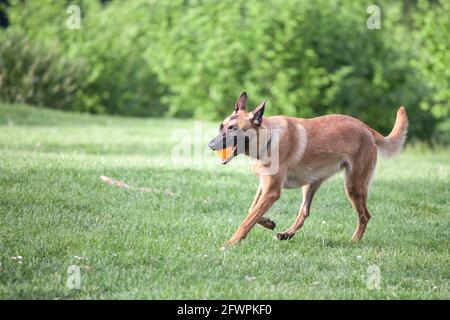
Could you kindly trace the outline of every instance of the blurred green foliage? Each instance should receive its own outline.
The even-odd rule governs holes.
[[[73,71],[83,75],[73,104],[66,106],[58,105],[56,101],[45,104],[50,107],[81,111],[139,116],[160,116],[165,113],[165,107],[161,101],[165,90],[152,69],[143,58],[148,46],[149,35],[155,27],[148,15],[143,1],[129,2],[118,1],[105,6],[96,1],[74,1],[81,9],[81,29],[68,29],[66,22],[70,15],[66,11],[69,4],[61,1],[48,0],[23,2],[19,0],[12,2],[7,11],[12,24],[6,29],[6,38],[13,32],[21,31],[30,41],[64,53],[64,58],[77,61],[81,60],[86,66],[86,70]],[[0,56],[7,54],[0,46]],[[40,56],[34,58],[39,61]]]
[[[413,63],[419,68],[422,74],[426,79],[426,83],[430,89],[427,91],[433,93],[426,96],[422,101],[422,109],[431,111],[433,115],[439,118],[450,117],[450,1],[441,0],[439,6],[432,5],[425,1],[419,1],[419,10],[415,16],[417,22],[418,32],[421,48],[420,54]]]
[[[431,142],[437,123],[448,118],[450,111],[450,2],[377,1],[382,10],[381,29],[369,30],[366,25],[368,4],[364,1],[288,0],[283,1],[239,0],[208,1],[192,0],[70,1],[81,8],[81,30],[72,30],[66,27],[68,2],[46,0],[28,1],[12,0],[7,11],[11,25],[1,33],[0,58],[1,98],[5,100],[36,103],[62,109],[127,115],[192,117],[216,119],[230,113],[238,92],[249,91],[251,102],[255,105],[265,97],[269,97],[268,114],[284,114],[294,116],[309,117],[330,113],[343,113],[356,116],[385,134],[392,128],[395,112],[399,105],[406,105],[411,120],[410,135]],[[28,66],[30,58],[36,64],[55,65],[46,72],[32,74],[36,82],[49,77],[71,85],[59,85],[60,93],[54,97],[55,86],[43,86],[30,94],[25,79],[31,75],[27,68],[17,68],[15,64]],[[26,43],[36,49],[30,50],[19,43]],[[44,57],[54,51],[50,60]],[[14,48],[5,44],[15,42]],[[20,35],[23,39],[13,40]]]
[[[60,109],[73,109],[77,102],[77,93],[82,92],[83,82],[83,77],[86,73],[86,66],[82,61],[75,59],[69,59],[64,56],[58,47],[49,48],[45,47],[38,43],[30,42],[28,38],[21,32],[14,31],[7,34],[0,33],[0,90],[0,100],[19,102],[25,102],[37,105],[48,105]]]

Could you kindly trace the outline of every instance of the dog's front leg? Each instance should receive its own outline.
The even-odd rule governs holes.
[[[262,183],[260,183],[257,190],[253,201],[249,209],[249,212],[253,209],[258,202],[261,196],[263,188],[262,190]]]
[[[232,237],[225,245],[233,245],[245,238],[253,226],[260,221],[262,217],[265,213],[273,204],[273,203],[279,199],[281,192],[280,186],[272,187],[267,188],[263,188],[261,195],[254,207],[250,210],[247,216],[238,228],[235,233]]]
[[[267,218],[263,217],[262,216],[258,222],[258,224],[259,224],[264,227],[272,230],[274,229],[276,225],[275,222]],[[255,198],[254,199],[250,207],[249,212],[253,209],[260,199],[261,198],[262,190],[262,183],[260,183],[256,192]]]

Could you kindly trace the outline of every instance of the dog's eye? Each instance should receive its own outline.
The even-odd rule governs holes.
[[[228,127],[228,130],[235,130],[236,128],[236,126],[232,125]]]

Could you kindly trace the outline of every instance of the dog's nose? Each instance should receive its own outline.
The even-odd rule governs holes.
[[[208,145],[210,149],[213,149],[211,150],[215,151],[215,143],[214,138]]]

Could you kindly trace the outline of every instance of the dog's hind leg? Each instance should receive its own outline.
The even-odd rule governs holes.
[[[352,237],[352,241],[359,241],[363,236],[371,216],[366,205],[370,180],[375,169],[377,153],[376,149],[371,149],[357,156],[354,162],[351,170],[347,169],[346,174],[345,188],[347,196],[353,207],[358,212],[358,225]]]
[[[320,186],[322,181],[317,181],[310,184],[306,185],[302,187],[302,192],[303,196],[302,203],[300,208],[299,213],[294,223],[287,231],[281,232],[276,235],[279,240],[286,240],[292,238],[297,231],[303,226],[305,219],[309,216],[311,204],[315,193]]]

